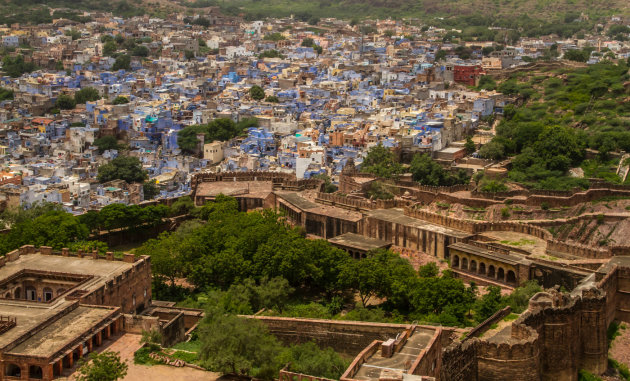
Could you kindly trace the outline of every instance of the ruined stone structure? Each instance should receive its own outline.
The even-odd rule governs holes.
[[[309,234],[328,239],[360,260],[362,253],[361,248],[368,240],[422,252],[447,261],[455,274],[482,284],[495,284],[509,289],[533,279],[549,290],[532,297],[529,309],[513,322],[480,338],[474,335],[488,331],[491,325],[488,321],[476,328],[473,335],[464,337],[443,332],[427,338],[413,335],[414,330],[406,329],[394,338],[374,337],[367,332],[361,341],[353,336],[344,336],[325,328],[317,329],[311,338],[326,344],[329,336],[350,343],[353,351],[364,345],[342,379],[377,379],[387,375],[370,371],[385,363],[412,339],[420,341],[421,351],[415,354],[413,361],[395,363],[404,373],[435,378],[439,380],[506,381],[533,380],[576,381],[579,368],[599,375],[606,370],[608,347],[605,330],[612,321],[630,321],[630,248],[626,246],[593,247],[556,239],[544,226],[552,226],[595,217],[581,216],[545,224],[515,220],[491,222],[457,218],[422,208],[421,205],[438,201],[460,203],[470,207],[485,207],[514,200],[525,204],[547,202],[551,205],[570,204],[593,200],[604,195],[630,196],[630,188],[597,183],[588,191],[558,192],[520,190],[492,196],[477,193],[467,185],[449,189],[418,186],[404,181],[392,182],[405,194],[392,201],[367,200],[358,196],[374,178],[347,167],[340,179],[340,194],[321,194],[316,189],[283,189],[279,186],[271,187],[262,205],[283,211],[288,221],[303,228]],[[309,335],[313,328],[298,322],[274,320],[269,326],[274,334],[291,340]],[[530,242],[532,247],[524,248],[501,238],[507,235]],[[558,292],[559,286],[571,291],[565,294]],[[366,237],[366,242],[359,241],[358,236]]]
[[[140,312],[151,303],[151,271],[149,258],[127,255],[122,259],[115,259],[112,252],[103,257],[96,252],[88,253],[71,253],[66,249],[56,253],[49,247],[40,247],[37,253],[33,246],[25,246],[0,258],[0,310],[3,316],[0,320],[0,379],[5,380],[53,379],[61,375],[64,368],[72,368],[76,362],[113,335],[124,329],[124,314]]]

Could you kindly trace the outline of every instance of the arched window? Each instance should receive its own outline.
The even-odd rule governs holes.
[[[14,292],[14,298],[17,299],[22,299],[22,291],[21,287],[17,287]]]
[[[20,378],[21,376],[21,369],[18,365],[11,363],[10,363],[6,366],[5,375],[11,377]]]
[[[43,374],[42,369],[40,366],[32,365],[29,368],[29,378],[32,379],[41,379],[43,378]]]
[[[459,267],[459,263],[460,261],[459,256],[455,255],[453,257],[452,267],[454,268],[458,268]]]
[[[497,272],[497,280],[503,281],[505,278],[505,272],[503,268],[499,268]]]
[[[7,292],[5,295],[6,300],[7,299],[11,299],[11,292]]]
[[[493,278],[495,277],[495,271],[496,271],[494,266],[493,265],[489,265],[488,270],[487,276]]]
[[[464,257],[461,261],[462,263],[461,269],[464,270],[468,270],[468,259]]]
[[[514,271],[510,270],[507,273],[506,278],[506,282],[509,283],[516,283],[516,277]]]
[[[471,260],[470,263],[470,271],[473,272],[477,272],[477,262],[475,260]]]
[[[485,262],[484,264],[483,262],[479,264],[479,274],[484,275],[486,274],[486,267]]]

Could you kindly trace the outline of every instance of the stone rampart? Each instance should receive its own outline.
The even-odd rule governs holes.
[[[308,319],[262,316],[247,316],[258,320],[265,324],[269,331],[285,343],[291,344],[315,341],[320,347],[330,347],[339,352],[351,355],[355,355],[375,340],[385,341],[390,338],[394,338],[410,326],[402,324],[393,324],[315,319]],[[425,327],[429,329],[436,329],[433,327]]]

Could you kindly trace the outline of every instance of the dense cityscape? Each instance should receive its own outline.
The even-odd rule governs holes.
[[[12,0],[0,5],[0,193],[0,380],[210,380],[234,378],[288,381],[559,380],[630,380],[630,180],[630,17],[627,6],[563,9],[547,19],[458,15],[453,8],[432,18],[413,8],[405,16],[407,0],[393,4],[390,19],[381,5],[321,4],[319,12],[298,0],[284,8],[276,1],[235,0],[231,6],[208,1],[104,4],[53,5],[29,0],[22,8]]]

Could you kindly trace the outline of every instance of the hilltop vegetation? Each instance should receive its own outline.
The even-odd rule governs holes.
[[[72,10],[97,10],[111,12],[118,16],[129,17],[146,14],[163,18],[177,10],[193,15],[208,7],[220,7],[223,13],[234,16],[241,15],[250,20],[268,17],[287,17],[292,15],[300,20],[315,23],[322,18],[333,17],[345,19],[378,18],[408,19],[413,18],[434,26],[461,29],[483,27],[487,31],[488,26],[511,29],[530,36],[554,33],[567,37],[581,31],[594,31],[596,21],[602,17],[614,14],[627,15],[629,11],[627,3],[622,0],[599,1],[585,0],[432,0],[343,0],[339,1],[323,0],[312,1],[302,0],[231,0],[227,2],[216,0],[116,0],[107,3],[96,0],[5,0],[0,6],[0,23],[49,23],[54,18],[63,17],[83,22],[91,20]],[[64,8],[68,10],[57,10],[53,16],[43,4],[51,8]],[[579,19],[583,12],[588,19]]]
[[[497,90],[505,94],[519,96],[524,103],[522,107],[507,106],[505,110],[504,119],[496,128],[497,136],[479,151],[481,155],[493,159],[515,156],[509,176],[510,180],[523,183],[532,187],[546,189],[568,189],[575,186],[586,188],[589,184],[585,179],[567,177],[567,172],[570,168],[582,166],[587,176],[599,172],[597,168],[600,164],[606,166],[611,152],[621,150],[630,151],[630,88],[623,86],[630,78],[626,62],[616,64],[604,62],[581,69],[563,69],[537,73],[520,72],[497,86]],[[594,161],[585,161],[585,152],[587,148],[598,150],[600,156]],[[607,180],[618,181],[613,176]]]

